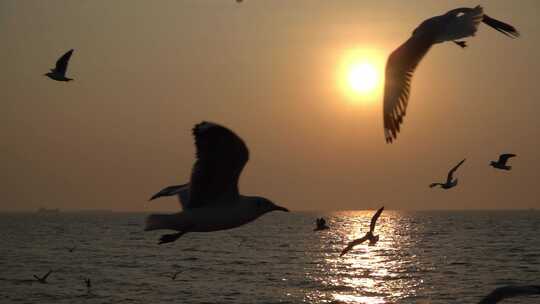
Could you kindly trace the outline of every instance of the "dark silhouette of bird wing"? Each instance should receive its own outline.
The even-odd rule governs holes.
[[[384,209],[384,206],[377,210],[377,211],[373,216],[371,220],[370,227],[370,232],[373,233],[375,229],[375,226],[377,221]]]
[[[344,255],[348,252],[354,247],[364,242],[369,239],[369,236],[366,234],[364,237],[354,240],[348,243],[348,245],[344,248],[340,254],[340,257]]]
[[[442,186],[442,183],[433,183],[428,186],[431,188],[432,188],[439,185]]]
[[[202,206],[217,199],[221,201],[231,201],[235,200],[239,197],[238,186],[238,181],[241,173],[249,158],[249,152],[243,140],[230,130],[222,126],[208,122],[203,122],[196,125],[193,129],[193,134],[195,138],[196,154],[197,159],[193,167],[190,184],[190,194],[189,203],[184,207],[189,208],[194,208]]]
[[[487,15],[484,14],[483,17],[482,22],[493,28],[498,31],[507,36],[512,38],[516,38],[520,36],[520,34],[517,29],[513,26],[511,25],[496,19],[492,18]]]
[[[447,178],[447,183],[450,183],[453,179],[453,175],[456,170],[463,164],[466,159],[464,159],[461,161],[454,167],[449,171]]]
[[[49,271],[43,278],[45,281],[53,271],[52,270],[49,270]]]
[[[71,49],[59,58],[56,63],[55,71],[60,74],[65,75],[70,57],[71,57],[74,50],[72,49]]]
[[[480,301],[479,304],[495,304],[504,299],[509,298],[520,296],[535,295],[540,295],[540,285],[530,285],[528,286],[505,286],[497,288],[494,290]]]
[[[383,115],[385,136],[386,142],[390,143],[397,138],[397,134],[400,130],[400,126],[406,113],[410,91],[412,77],[416,67],[429,50],[434,42],[436,37],[436,32],[425,32],[422,34],[418,34],[411,37],[394,51],[392,52],[387,61],[385,76]]]
[[[498,163],[503,164],[501,165],[505,165],[509,158],[515,157],[517,155],[513,154],[501,154],[499,157]]]

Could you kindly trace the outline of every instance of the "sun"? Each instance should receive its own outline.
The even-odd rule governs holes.
[[[347,100],[354,103],[371,103],[379,99],[381,92],[382,76],[382,72],[384,65],[384,59],[379,51],[370,49],[351,49],[344,52],[338,70],[338,80],[340,89],[344,94]]]
[[[378,81],[378,74],[376,69],[373,64],[366,62],[362,63],[358,63],[350,67],[348,72],[347,79],[349,85],[351,90],[357,93],[361,94],[368,93],[372,91],[376,88]]]

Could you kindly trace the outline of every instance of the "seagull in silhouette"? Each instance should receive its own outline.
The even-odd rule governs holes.
[[[177,276],[182,272],[180,271],[174,273],[170,276],[169,276],[173,281],[176,280]]]
[[[384,103],[383,113],[385,138],[388,144],[396,139],[405,115],[409,99],[412,76],[418,64],[434,44],[450,41],[465,49],[466,42],[457,40],[474,36],[480,24],[483,23],[511,38],[519,37],[519,33],[513,26],[485,15],[482,7],[478,6],[474,8],[458,8],[450,11],[445,14],[428,19],[421,23],[413,32],[411,37],[394,51],[390,55],[387,61],[385,74]]]
[[[156,194],[150,200],[163,196],[178,195],[183,211],[175,214],[154,214],[147,217],[145,230],[168,229],[179,231],[178,233],[162,235],[158,244],[173,242],[187,232],[209,232],[234,228],[246,224],[271,211],[289,211],[285,208],[277,205],[264,197],[239,195],[238,182],[241,173],[249,158],[249,152],[243,140],[230,130],[217,124],[208,122],[198,123],[193,129],[196,149],[196,161],[193,167],[190,182],[183,185],[167,187]]]
[[[38,275],[33,275],[34,278],[39,282],[43,284],[44,284],[48,283],[46,281],[49,276],[53,271],[51,270],[49,270],[49,272],[43,276],[41,277],[36,276]]]
[[[506,165],[508,159],[517,156],[514,154],[501,154],[499,157],[498,161],[491,161],[490,165],[495,168],[497,169],[506,170],[511,170],[512,167]]]
[[[91,289],[91,282],[90,278],[84,278],[84,281],[88,291]]]
[[[432,188],[436,186],[439,186],[444,189],[449,189],[455,187],[458,183],[458,178],[454,179],[453,176],[454,172],[465,162],[465,158],[456,165],[456,166],[451,169],[448,173],[447,179],[445,183],[433,183],[428,187]]]
[[[370,226],[370,230],[361,238],[352,241],[348,243],[348,244],[342,251],[340,255],[340,257],[344,255],[348,252],[354,247],[366,241],[367,240],[369,240],[369,246],[373,246],[377,243],[379,239],[379,235],[374,235],[375,226],[377,221],[384,209],[384,207],[381,207],[373,216],[371,220]]]
[[[540,295],[540,285],[526,285],[524,286],[506,286],[497,288],[481,300],[478,304],[494,304],[499,302],[507,298],[511,298],[519,296],[523,296]]]
[[[72,55],[74,50],[72,49],[71,49],[63,55],[57,60],[55,68],[51,69],[49,73],[43,75],[47,76],[52,79],[58,81],[63,81],[67,82],[73,80],[72,78],[67,78],[66,76],[66,72],[69,61]]]
[[[76,246],[72,246],[74,247],[68,248],[68,250],[71,254],[72,251],[73,253],[76,248]]]

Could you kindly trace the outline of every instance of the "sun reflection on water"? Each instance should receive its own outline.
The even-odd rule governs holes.
[[[320,249],[324,256],[318,266],[320,272],[308,274],[309,278],[318,282],[323,286],[318,291],[307,296],[310,301],[315,300],[319,302],[376,304],[385,303],[393,303],[398,300],[407,297],[414,297],[418,291],[422,280],[415,272],[416,268],[414,253],[410,249],[414,244],[414,240],[410,235],[410,221],[404,221],[400,212],[385,211],[379,219],[374,233],[381,237],[375,246],[368,246],[366,242],[355,247],[343,257],[339,257],[339,253],[349,241],[361,237],[369,230],[370,220],[375,211],[355,211],[353,212],[339,212],[329,219],[332,228],[325,237],[321,238]]]

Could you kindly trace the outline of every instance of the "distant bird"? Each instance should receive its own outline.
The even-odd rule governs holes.
[[[481,300],[478,304],[494,304],[499,302],[507,298],[511,298],[519,296],[523,296],[540,295],[540,285],[530,285],[528,286],[506,286],[497,288]]]
[[[47,283],[46,281],[49,276],[53,271],[51,270],[49,270],[49,272],[43,276],[41,277],[36,276],[38,275],[33,275],[34,278],[39,282],[43,284]]]
[[[439,186],[444,189],[449,189],[455,187],[458,183],[458,178],[454,179],[453,176],[454,172],[464,163],[465,159],[464,159],[460,162],[448,172],[448,174],[447,179],[445,183],[433,183],[428,187],[432,188],[436,186]]]
[[[86,278],[84,279],[85,283],[85,284],[87,288],[87,290],[90,290],[91,288],[91,282],[90,278]]]
[[[170,229],[179,231],[178,233],[163,235],[158,244],[173,242],[187,232],[209,232],[234,228],[250,222],[268,212],[276,210],[289,212],[286,208],[278,206],[266,198],[261,197],[240,195],[238,189],[238,181],[241,173],[249,157],[249,152],[243,140],[230,130],[222,126],[208,122],[203,122],[196,125],[193,129],[193,134],[195,138],[196,154],[197,159],[192,170],[191,178],[189,184],[168,187],[155,194],[150,200],[163,196],[178,195],[183,211],[175,214],[154,214],[147,217],[145,230]]]
[[[514,154],[501,154],[499,157],[498,161],[491,161],[490,165],[495,168],[497,169],[506,170],[511,170],[512,167],[506,165],[508,159],[517,156]]]
[[[74,252],[74,251],[76,248],[76,246],[72,246],[74,247],[68,248],[69,253],[70,252]]]
[[[177,276],[182,272],[180,271],[173,273],[170,277],[172,281],[176,280]]]
[[[519,37],[519,33],[513,26],[492,18],[484,14],[482,7],[478,6],[474,8],[458,8],[450,11],[443,15],[428,19],[421,23],[413,32],[411,37],[394,51],[390,54],[386,65],[384,95],[384,106],[383,111],[385,138],[388,144],[397,138],[397,134],[400,130],[400,126],[406,113],[410,91],[412,77],[416,67],[434,44],[451,41],[463,48],[466,47],[466,42],[456,40],[474,36],[481,22],[512,38]]]
[[[52,79],[58,81],[63,81],[67,82],[73,80],[72,78],[67,78],[66,76],[66,72],[69,61],[72,55],[74,50],[72,49],[71,49],[63,55],[57,60],[55,68],[51,69],[49,73],[43,75],[47,76]]]
[[[371,220],[370,226],[370,230],[361,238],[352,241],[348,243],[348,245],[342,251],[340,255],[340,257],[344,255],[348,252],[354,247],[366,241],[367,240],[369,240],[369,246],[373,246],[377,243],[379,239],[379,235],[374,235],[375,226],[377,221],[384,209],[384,207],[381,207],[373,216]]]

